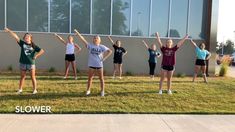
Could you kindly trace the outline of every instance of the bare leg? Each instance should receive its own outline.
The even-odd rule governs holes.
[[[67,78],[68,75],[70,62],[69,61],[65,61],[65,69],[66,67],[65,72],[64,78]]]
[[[118,64],[119,73],[119,77],[121,80],[122,76],[122,64]]]
[[[168,91],[171,90],[172,78],[174,71],[167,71],[167,87]]]
[[[195,67],[193,79],[192,81],[194,82],[197,76],[198,72],[200,68],[201,67],[196,65]]]
[[[98,71],[98,74],[100,81],[101,92],[105,90],[104,87],[105,85],[103,73],[103,68],[100,69],[96,71]]]
[[[114,78],[115,78],[117,70],[117,64],[114,63],[114,64],[113,77]]]
[[[74,77],[76,80],[77,76],[77,75],[76,62],[74,61],[70,63],[72,63],[72,66],[74,74]]]
[[[29,72],[31,73],[31,78],[33,86],[33,90],[37,90],[37,83],[35,74],[36,70],[37,69],[33,69]]]
[[[207,83],[208,81],[207,82],[206,71],[206,66],[202,66],[201,69],[203,76],[204,82]]]
[[[160,81],[159,86],[159,90],[162,90],[162,87],[164,79],[165,79],[165,75],[167,71],[166,71],[162,69],[160,75]]]
[[[92,83],[93,78],[95,71],[95,69],[89,68],[88,75],[88,80],[87,87],[87,91],[91,91],[90,90]]]
[[[21,71],[21,76],[19,84],[19,90],[22,90],[26,76],[26,71],[22,70]]]

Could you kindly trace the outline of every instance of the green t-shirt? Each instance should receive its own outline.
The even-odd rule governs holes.
[[[35,64],[35,60],[33,59],[36,53],[36,52],[40,52],[41,48],[39,48],[36,44],[34,48],[33,47],[22,40],[21,39],[18,43],[21,48],[21,53],[19,62],[22,64]]]

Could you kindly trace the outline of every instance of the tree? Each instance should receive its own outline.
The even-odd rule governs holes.
[[[235,51],[234,46],[234,42],[230,41],[232,40],[227,40],[225,44],[222,42],[218,44],[218,47],[216,52],[217,54],[221,54],[230,55],[231,54]]]

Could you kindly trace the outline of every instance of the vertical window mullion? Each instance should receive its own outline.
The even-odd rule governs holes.
[[[171,23],[171,12],[172,4],[172,0],[170,0],[169,5],[169,10],[168,19],[169,17],[168,22],[168,32],[167,37],[170,37],[170,33]]]
[[[132,28],[132,21],[133,7],[133,0],[131,0],[131,4],[130,15],[130,31],[129,36],[131,36]]]

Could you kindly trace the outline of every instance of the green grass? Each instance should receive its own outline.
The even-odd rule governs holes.
[[[87,97],[85,95],[87,76],[82,76],[77,80],[70,79],[68,80],[63,80],[61,76],[54,76],[50,75],[46,76],[41,75],[37,77],[38,83],[38,95],[32,95],[32,87],[31,80],[28,78],[25,83],[24,90],[22,95],[17,95],[16,91],[18,87],[19,77],[11,74],[7,75],[4,74],[0,76],[0,113],[15,113],[15,106],[39,106],[43,105],[52,107],[52,112],[55,113],[149,113],[160,114],[165,113],[172,114],[170,113],[185,114],[235,114],[235,79],[222,77],[210,77],[208,84],[203,83],[201,78],[198,78],[198,82],[192,83],[190,77],[179,78],[173,77],[173,95],[168,95],[165,90],[163,95],[158,95],[157,92],[159,82],[159,78],[155,78],[154,81],[147,77],[139,77],[131,76],[125,77],[121,80],[114,80],[107,76],[105,77],[106,87],[106,97],[100,97],[99,80],[96,77],[93,83],[91,96]],[[164,88],[166,88],[166,83],[164,83]]]

